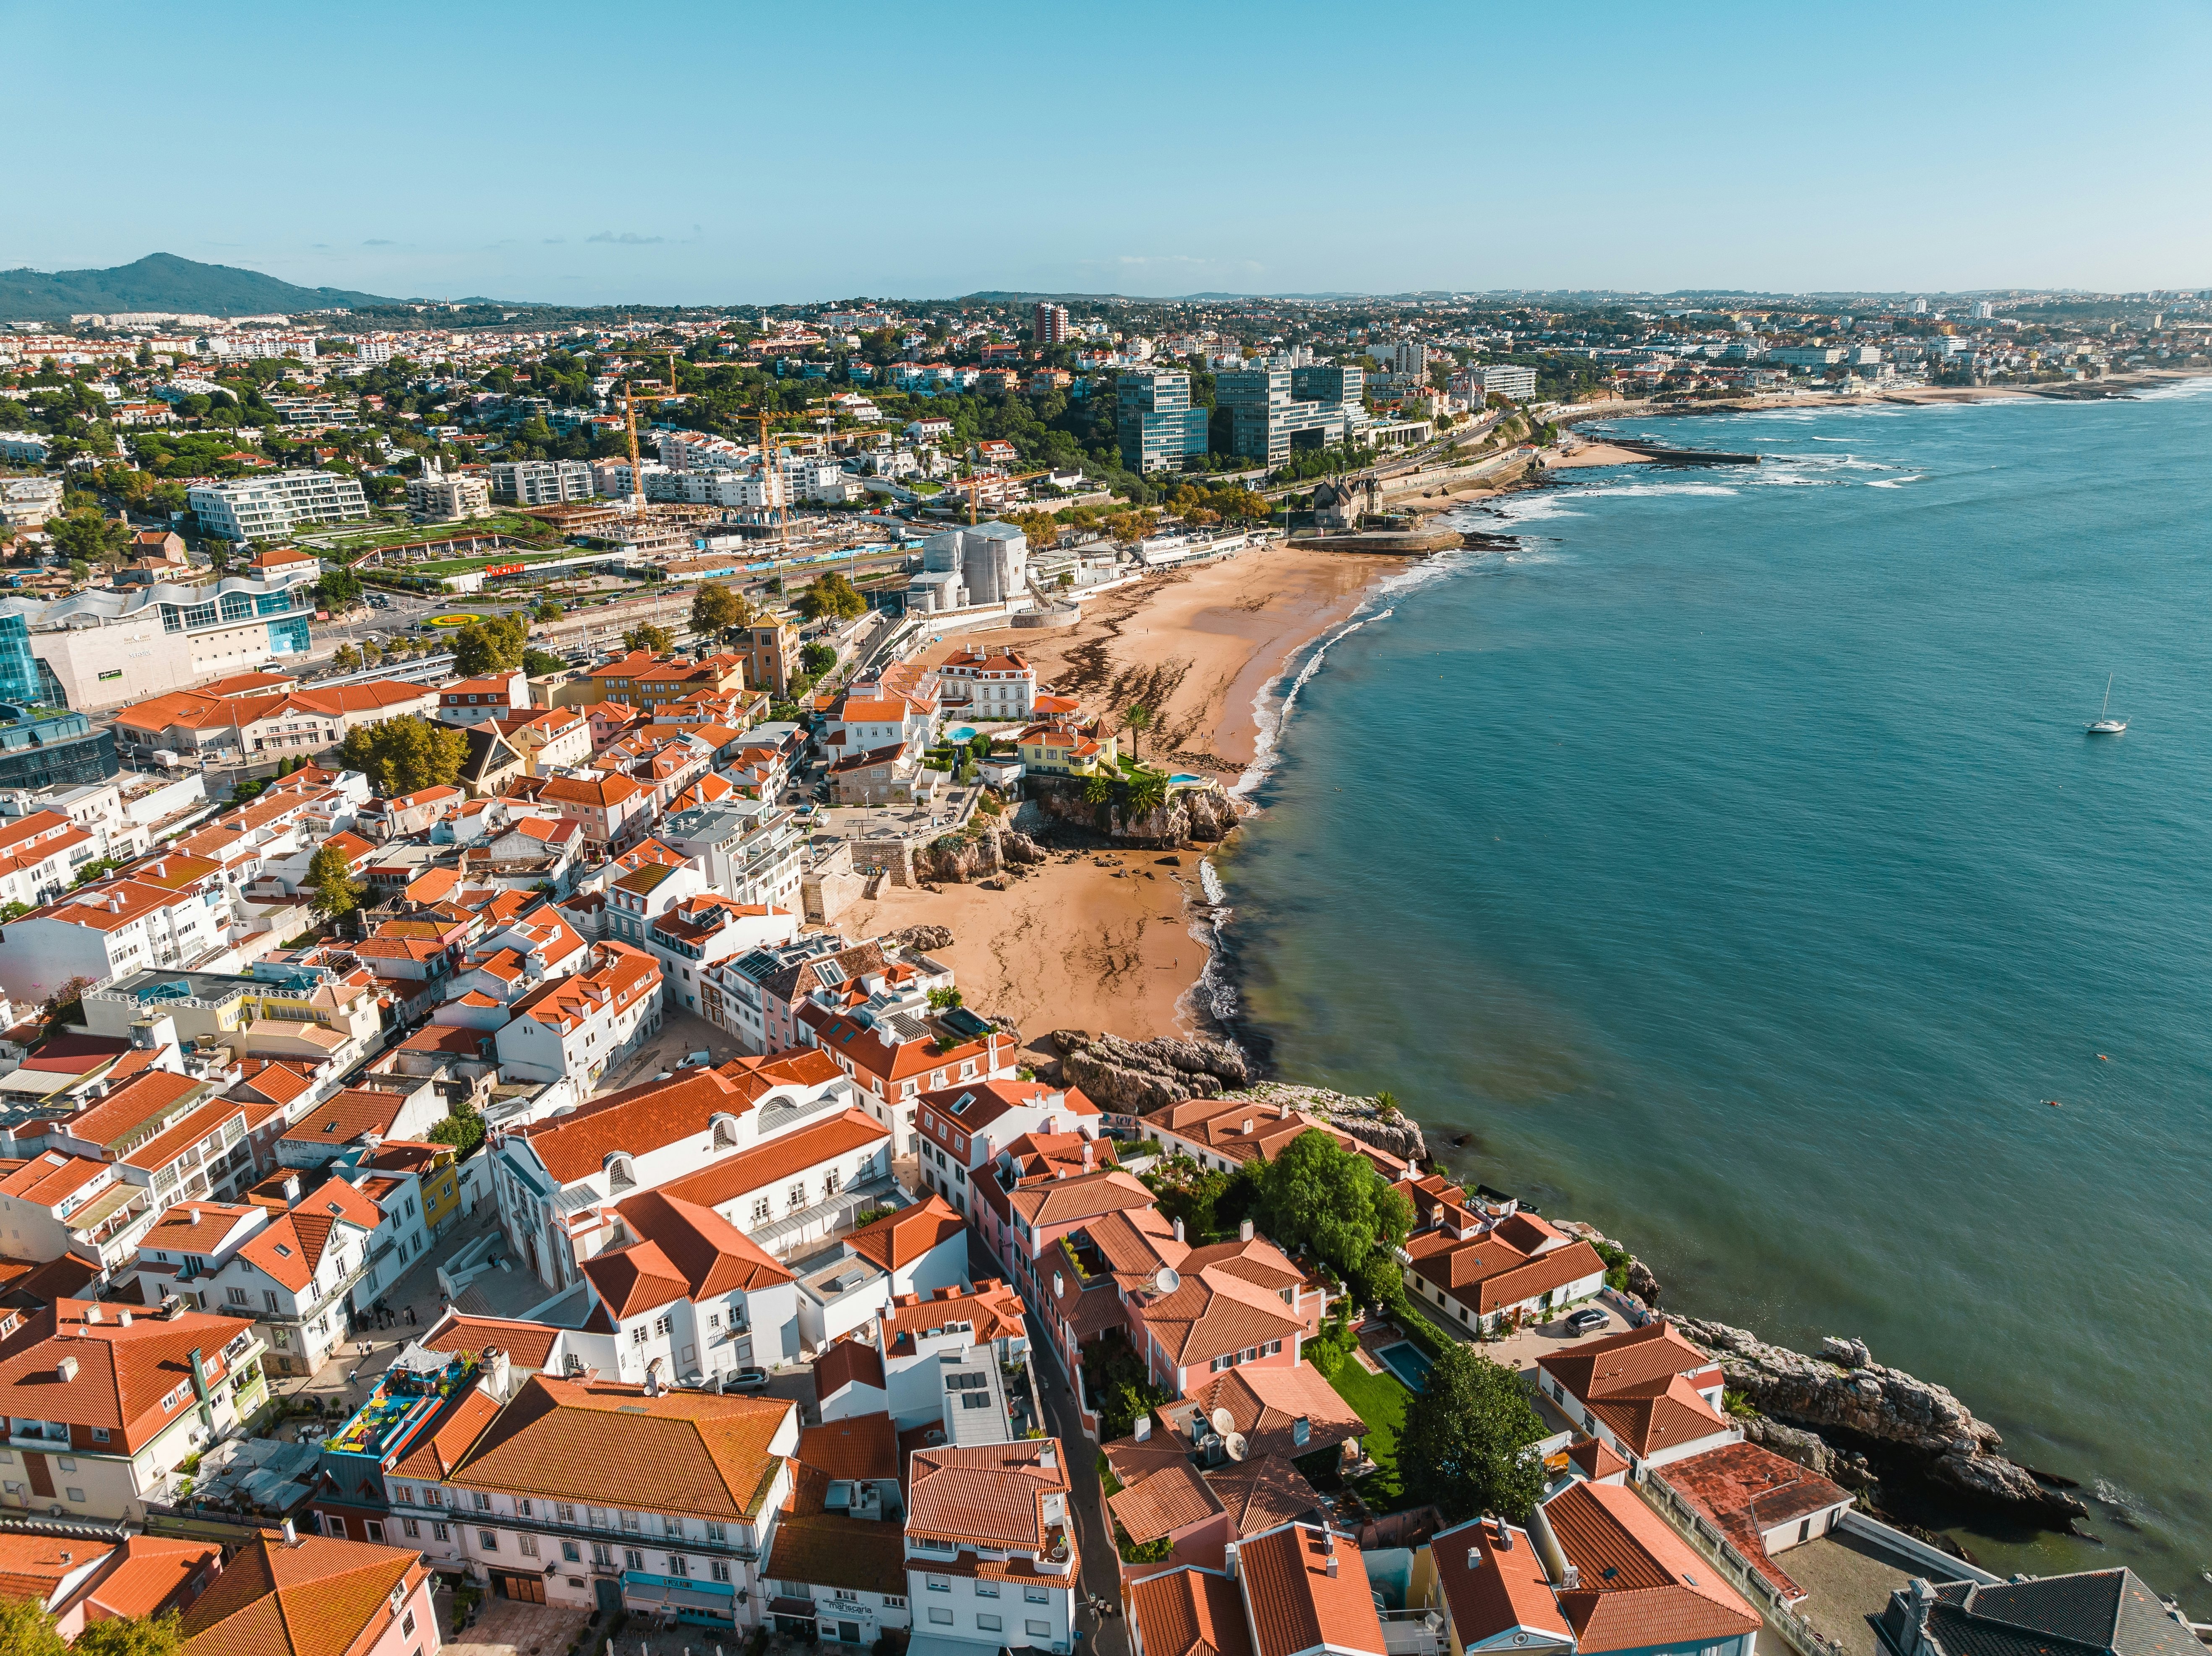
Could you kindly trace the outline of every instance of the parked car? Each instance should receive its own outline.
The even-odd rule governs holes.
[[[764,1391],[769,1383],[769,1375],[764,1368],[755,1366],[747,1366],[738,1369],[730,1374],[725,1383],[725,1389],[728,1391],[746,1392]]]
[[[1572,1334],[1580,1335],[1606,1325],[1608,1319],[1605,1313],[1594,1307],[1585,1307],[1571,1313],[1565,1319],[1565,1326]]]

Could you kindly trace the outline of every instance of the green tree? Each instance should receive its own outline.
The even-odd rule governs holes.
[[[453,785],[467,753],[467,739],[461,731],[408,715],[349,731],[341,748],[341,759],[347,767],[362,773],[381,796],[392,797],[411,793],[428,786]]]
[[[1139,757],[1142,735],[1153,725],[1154,715],[1151,708],[1143,705],[1133,705],[1125,710],[1122,715],[1122,725],[1130,734],[1132,740],[1131,749],[1133,757]]]
[[[558,601],[549,596],[541,599],[532,610],[532,616],[540,622],[549,624],[561,619],[565,613],[563,607]]]
[[[527,623],[519,616],[507,616],[483,620],[459,629],[452,637],[455,670],[464,677],[479,676],[502,670],[510,670],[522,664],[527,638]]]
[[[1129,779],[1127,787],[1126,805],[1131,817],[1148,816],[1164,804],[1167,798],[1168,779],[1164,773],[1148,767],[1143,767]]]
[[[131,543],[131,532],[127,524],[109,520],[95,507],[86,507],[47,522],[46,531],[55,550],[74,561],[91,563],[119,557]]]
[[[550,652],[533,646],[526,650],[522,664],[525,671],[533,676],[558,673],[566,670],[568,664],[560,657]]]
[[[1455,1341],[1440,1353],[1407,1410],[1396,1450],[1408,1501],[1436,1504],[1449,1525],[1489,1512],[1522,1522],[1543,1491],[1544,1471],[1534,1450],[1545,1431],[1513,1371]]]
[[[334,614],[342,611],[359,600],[362,593],[362,585],[359,578],[350,568],[342,567],[328,571],[320,576],[316,584],[316,590],[325,608]]]
[[[862,615],[867,608],[866,600],[843,574],[832,571],[824,573],[798,596],[794,604],[801,615],[810,619],[849,620]]]
[[[0,1598],[0,1652],[8,1656],[68,1656],[69,1647],[56,1630],[53,1620],[40,1604],[27,1598]]]
[[[336,846],[326,844],[316,852],[309,865],[307,883],[313,894],[311,907],[317,913],[334,920],[357,910],[366,886],[354,878],[345,852]]]
[[[810,677],[817,677],[836,665],[836,652],[832,646],[814,641],[803,646],[799,657],[800,671]]]
[[[624,644],[629,650],[648,652],[657,656],[665,656],[673,648],[673,638],[667,629],[655,623],[647,622],[628,629],[623,634]]]
[[[1259,1172],[1259,1206],[1269,1234],[1286,1249],[1307,1245],[1349,1283],[1373,1277],[1367,1267],[1379,1249],[1385,1262],[1410,1230],[1413,1216],[1410,1203],[1386,1183],[1367,1157],[1342,1147],[1334,1137],[1316,1129],[1300,1133]]]
[[[173,1611],[157,1617],[111,1617],[88,1623],[70,1647],[81,1656],[178,1656],[184,1645],[180,1616]]]
[[[351,671],[358,668],[362,660],[361,653],[353,644],[346,643],[340,646],[333,655],[333,664],[343,671]]]
[[[701,585],[695,595],[690,616],[692,628],[702,637],[715,638],[747,624],[752,619],[751,606],[742,595],[722,585],[707,583]]]
[[[448,1117],[433,1125],[425,1135],[429,1141],[453,1146],[459,1160],[465,1161],[481,1145],[485,1136],[485,1125],[480,1113],[471,1103],[464,1099],[456,1101]]]

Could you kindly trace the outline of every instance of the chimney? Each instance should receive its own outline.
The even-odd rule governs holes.
[[[125,1307],[118,1310],[118,1320],[121,1326],[127,1327],[131,1326],[133,1319],[130,1308]]]
[[[1048,1438],[1042,1441],[1039,1453],[1039,1465],[1047,1470],[1056,1470],[1056,1441]]]
[[[1253,1221],[1248,1217],[1240,1222],[1239,1229],[1239,1240],[1243,1242],[1249,1242],[1254,1240],[1255,1229]]]
[[[90,1303],[86,1306],[83,1320],[88,1324],[98,1324],[102,1320],[100,1307],[96,1303]]]
[[[1339,1560],[1332,1546],[1326,1560],[1326,1575],[1331,1579],[1335,1579],[1339,1573]]]
[[[1085,1140],[1083,1146],[1082,1156],[1083,1165],[1086,1172],[1093,1168],[1094,1155],[1092,1144],[1089,1140]]]
[[[192,1225],[197,1226],[202,1222],[202,1210],[195,1204],[188,1209],[190,1222]]]
[[[1063,1295],[1063,1280],[1061,1273],[1055,1270],[1053,1276],[1053,1289],[1055,1301]]]
[[[57,1365],[56,1370],[58,1380],[64,1383],[73,1381],[78,1373],[79,1366],[77,1359],[72,1356],[63,1357]]]
[[[1243,1119],[1241,1126],[1241,1131],[1243,1135],[1249,1137],[1254,1133],[1255,1129],[1255,1122],[1254,1119],[1247,1117]]]
[[[1277,1108],[1279,1119],[1286,1120],[1291,1118],[1291,1111],[1290,1104],[1286,1101],[1279,1102]]]
[[[1480,1555],[1478,1548],[1471,1545],[1467,1549],[1467,1568],[1471,1571],[1479,1569],[1480,1563]]]
[[[1152,1418],[1149,1412],[1138,1416],[1133,1422],[1132,1432],[1133,1441],[1139,1442],[1148,1441],[1152,1434]]]
[[[283,1544],[289,1547],[296,1547],[299,1544],[299,1538],[293,1519],[288,1518],[283,1521]]]
[[[1310,1440],[1310,1418],[1305,1415],[1299,1415],[1292,1422],[1291,1432],[1294,1447],[1304,1447]]]

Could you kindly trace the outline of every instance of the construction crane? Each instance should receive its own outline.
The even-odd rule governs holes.
[[[674,392],[637,394],[632,389],[629,382],[624,381],[623,391],[628,441],[628,457],[632,476],[631,507],[634,511],[641,510],[646,504],[635,422],[635,403],[639,401],[666,400],[678,394]]]

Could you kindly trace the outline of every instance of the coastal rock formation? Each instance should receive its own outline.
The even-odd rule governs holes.
[[[992,827],[944,835],[913,852],[913,867],[916,880],[945,883],[961,883],[985,879],[1012,867],[1042,863],[1047,854],[1029,834],[1010,828]]]
[[[929,925],[917,925],[888,934],[890,939],[908,948],[927,953],[951,946],[954,941],[953,933],[945,926]]]
[[[1427,1149],[1421,1128],[1401,1112],[1371,1097],[1343,1095],[1321,1088],[1276,1082],[1258,1082],[1230,1095],[1251,1099],[1272,1108],[1282,1105],[1324,1119],[1344,1132],[1401,1160],[1418,1162],[1426,1161]]]
[[[1106,832],[1112,839],[1166,847],[1216,842],[1225,837],[1237,823],[1237,808],[1225,792],[1215,782],[1181,787],[1160,807],[1139,816],[1125,817],[1120,807],[1095,805],[1087,800],[1080,785],[1069,786],[1051,779],[1036,779],[1030,800],[1048,818]]]
[[[1626,1256],[1626,1290],[1650,1307],[1657,1307],[1662,1290],[1660,1281],[1648,1265],[1620,1243],[1605,1235],[1599,1228],[1584,1222],[1563,1219],[1553,1221],[1559,1229],[1599,1246],[1601,1253],[1613,1249]]]
[[[1115,1035],[1064,1029],[1053,1032],[1052,1040],[1062,1055],[1062,1076],[1104,1110],[1136,1115],[1193,1097],[1211,1097],[1249,1081],[1249,1072],[1243,1054],[1232,1047],[1206,1040],[1164,1038],[1133,1043]]]
[[[1924,1459],[1921,1470],[1929,1479],[1978,1501],[2016,1510],[2061,1526],[2088,1513],[2082,1502],[2040,1484],[2027,1470],[1998,1453],[2003,1441],[1996,1429],[1977,1419],[1947,1388],[1873,1362],[1863,1341],[1829,1338],[1820,1358],[1772,1345],[1737,1327],[1695,1319],[1676,1319],[1678,1331],[1717,1356],[1728,1383],[1764,1414],[1801,1427],[1841,1430],[1875,1442],[1897,1446]]]

